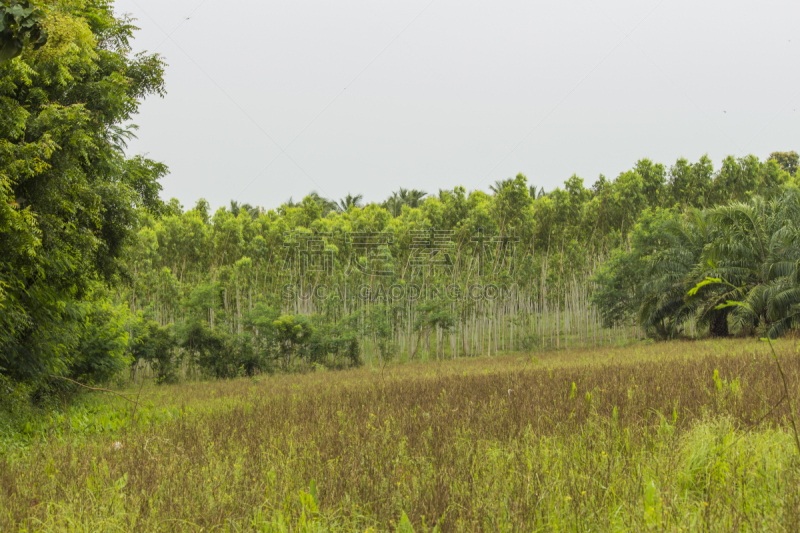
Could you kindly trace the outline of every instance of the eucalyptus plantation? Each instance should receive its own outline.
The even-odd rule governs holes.
[[[644,159],[614,180],[600,179],[588,190],[575,175],[562,188],[538,193],[523,174],[491,186],[492,195],[459,187],[433,195],[402,189],[380,204],[361,205],[360,194],[334,202],[313,193],[298,203],[287,203],[272,211],[254,207],[220,208],[212,215],[205,200],[185,212],[175,201],[168,216],[146,217],[128,267],[136,276],[119,290],[118,300],[128,302],[136,320],[152,320],[173,332],[175,361],[196,375],[202,359],[194,332],[202,331],[218,345],[216,375],[233,375],[320,365],[337,368],[361,364],[492,355],[506,351],[613,345],[646,337],[669,338],[703,335],[756,334],[759,320],[728,322],[746,312],[716,308],[734,295],[708,283],[696,293],[688,294],[695,285],[708,278],[745,282],[725,265],[740,264],[744,250],[735,251],[728,242],[743,245],[753,239],[772,239],[773,264],[759,266],[761,282],[783,287],[783,308],[770,320],[772,335],[794,327],[786,291],[797,286],[790,260],[798,242],[793,232],[796,177],[779,165],[777,156],[765,161],[727,158],[716,174],[706,158],[693,165],[681,159],[669,169]],[[745,199],[756,193],[764,195],[748,204],[706,205],[710,198]],[[764,210],[774,213],[764,227],[747,228],[731,218],[762,220]],[[683,189],[695,185],[709,194],[688,197]],[[748,246],[750,261],[768,261],[756,254],[758,243]],[[740,176],[750,176],[746,190]],[[749,290],[735,289],[742,298]]]

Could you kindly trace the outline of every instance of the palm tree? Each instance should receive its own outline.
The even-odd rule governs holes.
[[[738,302],[731,309],[731,324],[736,332],[756,332],[760,335],[774,338],[800,325],[800,207],[800,195],[796,192],[787,192],[782,197],[768,202],[758,196],[745,203],[735,203],[709,210],[709,219],[715,223],[720,237],[713,242],[705,254],[710,268],[706,277],[721,281],[708,284],[710,297],[705,308],[712,306],[716,309],[728,302]]]
[[[537,193],[537,187],[534,185],[530,185],[529,188],[529,194],[532,199],[537,199],[546,196],[546,194],[543,187],[539,188]]]
[[[788,191],[782,198],[768,202],[758,196],[747,203],[734,203],[703,211],[693,210],[683,222],[673,221],[662,228],[658,248],[651,254],[639,315],[640,322],[649,334],[663,338],[670,338],[680,333],[680,325],[693,316],[700,327],[707,327],[713,336],[728,336],[730,327],[733,333],[775,337],[800,325],[800,194]]]
[[[703,252],[710,239],[710,226],[705,212],[696,209],[686,213],[683,220],[670,220],[661,227],[651,245],[656,248],[650,257],[645,277],[648,281],[642,285],[642,301],[639,310],[639,322],[649,336],[654,336],[664,339],[674,338],[681,334],[681,326],[695,315],[698,301],[687,299],[687,293],[696,283]]]
[[[316,191],[312,191],[306,196],[311,198],[315,203],[321,207],[322,211],[321,216],[325,217],[329,213],[332,211],[338,211],[338,205],[333,201],[329,199],[325,198],[320,195]]]
[[[490,185],[489,188],[494,194],[498,193],[504,188],[511,185],[513,183],[513,179],[509,178],[509,179],[495,181],[494,185]]]
[[[398,192],[393,192],[391,196],[384,201],[382,205],[385,209],[391,213],[393,217],[397,217],[402,211],[402,207],[403,203],[399,196]]]
[[[408,190],[401,187],[397,193],[399,198],[403,205],[407,205],[411,208],[418,208],[421,202],[427,194],[427,192],[420,190],[414,189]]]
[[[345,198],[341,199],[336,206],[337,211],[341,213],[348,211],[350,207],[361,208],[363,204],[362,205],[363,196],[362,194],[352,195],[348,193]]]
[[[235,200],[231,200],[229,209],[232,214],[237,218],[242,210],[249,215],[253,220],[256,220],[263,210],[262,208],[246,203],[241,204]]]
[[[384,201],[381,205],[396,217],[402,213],[402,207],[407,206],[411,208],[418,208],[421,204],[423,199],[427,196],[427,192],[415,189],[406,189],[401,187],[398,191],[392,193],[392,195]]]

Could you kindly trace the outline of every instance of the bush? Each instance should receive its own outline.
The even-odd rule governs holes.
[[[128,345],[128,333],[126,329],[126,316],[128,312],[125,307],[113,307],[109,301],[99,301],[89,305],[83,321],[83,330],[79,338],[78,344],[74,352],[74,358],[69,367],[68,376],[82,383],[98,383],[107,382],[116,374],[127,367],[132,360],[126,353]]]
[[[227,337],[223,332],[210,329],[204,322],[196,321],[184,325],[180,332],[180,340],[179,345],[192,360],[204,371],[218,378],[230,377],[236,374],[236,365],[228,360],[226,349]]]
[[[362,362],[360,356],[360,345],[356,331],[344,326],[340,323],[333,325],[327,325],[316,328],[308,345],[309,361],[313,364],[318,364],[328,368],[340,369],[360,366]]]
[[[156,382],[161,383],[173,383],[178,380],[177,369],[174,353],[177,343],[171,326],[160,326],[152,320],[136,321],[133,331],[133,338],[132,353],[135,360],[143,359],[151,365],[156,375]]]

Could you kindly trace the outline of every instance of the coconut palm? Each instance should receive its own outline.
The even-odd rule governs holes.
[[[402,207],[403,203],[399,196],[398,192],[393,192],[389,198],[383,202],[382,207],[383,207],[392,214],[393,217],[397,217],[402,211]]]
[[[383,202],[382,206],[396,217],[402,213],[402,207],[407,206],[410,208],[415,208],[419,207],[423,199],[427,196],[426,192],[421,190],[400,188],[398,191],[392,193],[392,195]]]
[[[231,200],[229,210],[234,216],[238,217],[240,212],[244,212],[248,214],[253,220],[257,219],[262,212],[262,208],[252,205],[248,203],[240,203],[235,200]]]
[[[324,217],[325,216],[332,211],[338,211],[338,206],[336,202],[321,196],[320,194],[315,191],[311,191],[307,196],[311,198],[316,203],[321,207],[322,211],[321,215]]]
[[[347,212],[350,207],[360,208],[362,206],[363,194],[352,195],[349,193],[335,205],[338,212]]]
[[[421,203],[425,196],[427,196],[427,192],[421,190],[413,189],[408,190],[403,188],[400,188],[397,194],[403,205],[407,205],[411,208],[415,208],[419,207]]]
[[[513,183],[513,179],[509,178],[504,180],[496,180],[494,184],[489,186],[489,189],[495,194],[499,193],[505,187],[509,186]]]

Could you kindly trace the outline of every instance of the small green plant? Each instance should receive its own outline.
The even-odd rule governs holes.
[[[783,390],[783,396],[776,406],[780,405],[783,401],[787,401],[789,408],[789,418],[798,455],[800,457],[800,434],[798,434],[797,414],[794,405],[795,403],[786,379],[786,375],[780,360],[775,351],[771,337],[767,336],[760,340],[769,344],[771,354],[782,382]],[[753,316],[758,316],[747,301],[735,301],[729,300],[725,303],[719,305],[714,308],[719,310],[731,307],[741,308],[748,312]],[[741,289],[735,287],[724,280],[708,278],[705,282],[700,282],[694,290],[695,292],[703,285],[711,283],[723,283],[741,292]]]

